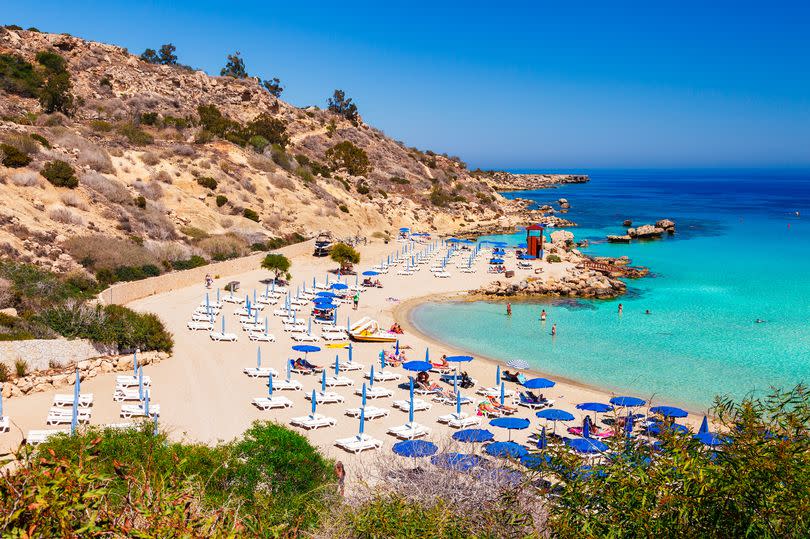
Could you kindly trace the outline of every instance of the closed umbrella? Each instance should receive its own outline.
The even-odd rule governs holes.
[[[273,392],[273,378],[271,374],[269,377],[268,375],[268,396],[272,398]],[[288,364],[289,366],[289,361]]]
[[[501,383],[501,372],[500,365],[498,365],[496,371],[496,386]]]
[[[429,349],[427,346],[425,352],[425,357],[424,361],[426,362],[430,362],[430,358]]]
[[[337,354],[336,353],[334,367],[335,376],[336,378],[339,374],[339,359]]]
[[[362,407],[365,407],[367,400],[367,388],[365,383],[363,383],[362,390]]]
[[[137,350],[133,352],[133,374],[137,376],[138,369]]]
[[[153,436],[157,437],[159,433],[158,419],[158,415],[156,413],[153,417]]]
[[[352,363],[353,355],[353,346],[351,342],[350,342],[348,346],[348,362],[351,363]]]
[[[409,387],[409,420],[408,425],[412,425],[414,421],[414,381],[411,376]]]
[[[311,396],[311,417],[315,417],[316,413],[317,403],[317,399],[315,390],[313,388]]]
[[[397,356],[398,357],[400,353],[400,348],[399,339],[397,339],[395,345],[395,356]]]
[[[364,429],[365,415],[364,407],[361,407],[360,411],[359,432],[359,437],[362,437],[364,433]]]
[[[261,348],[259,347],[257,347],[257,369],[260,369],[261,367]]]
[[[537,443],[537,448],[542,450],[546,448],[547,446],[547,439],[546,430],[545,426],[543,427],[542,427],[540,436]]]
[[[699,429],[698,434],[701,434],[709,432],[709,429],[707,417],[705,414]]]
[[[321,387],[322,393],[325,393],[326,389],[326,369],[322,370],[322,374]]]
[[[502,380],[500,386],[500,402],[501,406],[504,406],[505,402],[505,384]]]
[[[374,369],[374,365],[372,363],[370,370],[369,385],[372,386],[373,386],[375,377]]]
[[[141,367],[138,372],[138,378],[139,396],[139,400],[143,402],[144,396],[143,373],[143,371],[142,367]]]

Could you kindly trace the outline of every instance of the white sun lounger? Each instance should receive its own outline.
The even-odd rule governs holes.
[[[370,405],[366,405],[364,417],[366,421],[379,418],[385,417],[389,415],[389,410],[387,409],[377,407]],[[346,415],[352,417],[359,417],[361,412],[361,407],[351,408],[346,410]]]
[[[290,302],[291,305],[301,306],[302,307],[308,305],[308,301],[304,299],[292,299]]]
[[[290,380],[283,379],[279,380],[273,380],[273,389],[282,391],[289,390],[293,390],[295,391],[303,389],[301,383],[296,380]]]
[[[243,303],[244,299],[241,297],[237,295],[224,295],[226,296],[222,296],[220,301],[228,303],[237,304]]]
[[[404,269],[396,272],[396,275],[403,276],[410,276],[414,275],[414,271],[405,269]]]
[[[279,299],[276,297],[269,297],[259,296],[256,303],[263,305],[274,305],[278,303]]]
[[[309,430],[325,427],[336,426],[336,419],[318,414],[310,414],[310,415],[293,418],[291,419],[290,423],[295,426]]]
[[[430,433],[430,429],[415,422],[389,428],[387,432],[401,439],[412,439],[424,436]]]
[[[139,377],[131,375],[118,375],[116,378],[116,386],[125,387],[139,387]],[[142,382],[144,386],[151,386],[151,377],[144,374]]]
[[[290,408],[294,403],[285,397],[258,397],[253,399],[252,400],[252,404],[262,410],[267,410],[275,408]]]
[[[53,405],[65,407],[72,406],[74,401],[73,395],[65,394],[55,394],[53,400]],[[81,408],[87,408],[93,405],[94,399],[94,395],[90,393],[79,394],[78,405]]]
[[[44,442],[51,436],[56,435],[61,433],[65,434],[69,434],[71,432],[67,429],[52,429],[48,430],[30,430],[26,438],[27,443],[32,445],[36,445]]]
[[[191,316],[191,320],[197,322],[201,321],[206,322],[210,322],[211,319],[217,317],[218,313],[212,310],[211,312],[199,312],[195,311]]]
[[[414,398],[413,403],[414,411],[421,411],[428,410],[432,407],[432,403],[428,402],[418,398]],[[398,400],[393,403],[394,407],[407,412],[410,408],[410,400]]]
[[[433,395],[433,400],[441,404],[451,405],[456,406],[456,396],[450,397],[443,394]],[[470,398],[463,395],[459,399],[462,405],[472,404],[474,401]]]
[[[200,330],[203,331],[209,331],[209,332],[213,330],[213,324],[210,320],[206,322],[207,321],[192,321],[187,322],[187,327],[189,330],[196,331]]]
[[[451,277],[450,273],[446,272],[447,271],[443,271],[441,272],[437,272],[432,275],[437,278],[449,278]]]
[[[460,272],[469,274],[476,273],[476,269],[468,267],[464,267],[460,269]]]
[[[198,308],[205,309],[208,307],[213,310],[217,310],[221,309],[223,305],[221,301],[218,302],[209,298],[207,305],[205,299],[201,300],[200,304]]]
[[[344,438],[336,440],[335,445],[349,452],[357,454],[362,451],[372,449],[378,449],[382,447],[383,442],[364,434],[360,434],[349,438]]]
[[[260,306],[254,306],[249,310],[243,307],[239,309],[235,310],[233,314],[241,318],[253,318],[256,314],[262,310]]]
[[[300,342],[316,342],[320,339],[316,334],[300,333],[293,333],[291,337],[294,340]]]
[[[285,317],[292,316],[293,311],[297,311],[299,309],[291,309],[281,308],[273,311],[273,315],[276,316],[280,316]]]
[[[454,412],[450,414],[440,416],[436,419],[440,422],[444,423],[453,428],[465,428],[482,424],[480,416],[473,416],[463,413],[458,414]]]
[[[348,340],[348,336],[345,332],[341,333],[333,332],[323,332],[320,337],[325,341],[333,342],[340,341],[344,341]]]
[[[356,362],[350,362],[352,363],[347,362],[339,362],[339,371],[355,371],[364,369],[365,367],[364,365]]]
[[[140,425],[137,423],[128,422],[126,423],[115,423],[105,424],[101,427],[104,429],[124,430],[137,427]]]
[[[392,371],[375,370],[374,377],[374,382],[380,382],[393,381],[401,379],[401,375],[391,372]],[[364,375],[365,378],[370,379],[370,373],[366,372]]]
[[[238,340],[237,334],[233,333],[212,332],[209,333],[209,337],[214,341],[220,342],[221,341],[234,342]]]
[[[340,333],[345,333],[347,330],[346,326],[338,325],[327,325],[322,328],[321,332]]]
[[[307,333],[307,325],[303,323],[297,324],[288,324],[284,323],[282,327],[285,332],[292,333]]]
[[[501,393],[500,385],[496,387],[482,387],[477,390],[476,393],[483,396],[490,397],[499,397]],[[515,397],[515,391],[511,389],[506,389],[505,387],[504,394],[505,397]]]
[[[316,392],[316,400],[318,404],[326,404],[341,403],[345,401],[345,399],[342,395],[332,392],[320,392]],[[304,397],[308,400],[311,400],[311,393],[307,393]]]
[[[353,386],[355,381],[350,378],[342,376],[334,376],[334,375],[326,378],[326,385],[331,387],[346,386]]]
[[[2,432],[6,432],[9,430],[10,426],[10,420],[8,416],[3,416],[1,417],[0,418],[0,433]]]
[[[72,410],[70,409],[58,407],[52,407],[48,413],[46,421],[46,425],[70,424],[72,420]],[[80,409],[77,414],[77,420],[81,423],[86,423],[90,421],[91,417],[91,412],[86,409]]]
[[[265,326],[263,321],[257,323],[251,322],[242,322],[241,325],[242,330],[248,333],[248,336],[252,332],[259,332],[263,333],[265,330]]]
[[[245,368],[244,367],[243,372],[250,377],[255,378],[263,377],[265,378],[271,376],[278,377],[278,373],[275,368],[269,367],[263,367],[259,368],[255,367]]]
[[[113,397],[113,401],[117,402],[128,401],[140,401],[141,399],[139,390],[136,388],[117,386],[114,391]],[[147,390],[144,390],[144,394]]]
[[[392,391],[388,389],[378,385],[372,386],[366,386],[366,395],[367,399],[380,398],[385,398],[392,397],[393,395]],[[362,395],[362,387],[357,387],[354,392],[357,395]]]
[[[141,404],[123,404],[121,408],[120,416],[128,419],[134,417],[146,417],[144,406]],[[160,404],[150,404],[149,412],[150,416],[160,416]]]
[[[249,340],[253,341],[266,342],[275,342],[276,338],[273,334],[262,331],[251,331],[248,336],[249,336]]]

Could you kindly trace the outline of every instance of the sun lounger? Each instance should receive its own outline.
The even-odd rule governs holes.
[[[248,332],[248,336],[252,332],[264,333],[265,329],[265,326],[263,320],[257,323],[253,322],[242,322],[241,327],[243,331]]]
[[[262,331],[251,331],[248,336],[250,341],[267,342],[275,342],[276,338],[273,334]]]
[[[210,322],[212,318],[215,318],[217,314],[212,311],[211,313],[200,313],[196,312],[192,314],[191,319],[192,322]]]
[[[7,432],[10,428],[10,418],[7,416],[4,416],[0,417],[0,433],[5,432]]]
[[[138,423],[127,422],[125,423],[116,423],[104,424],[101,428],[105,429],[124,430],[139,427]]]
[[[351,437],[336,440],[335,445],[347,451],[355,454],[368,449],[378,449],[382,447],[383,442],[364,434]]]
[[[395,381],[401,379],[401,375],[394,373],[390,371],[379,370],[375,370],[374,377],[374,381],[377,382]],[[371,374],[367,372],[364,375],[365,378],[369,379]]]
[[[321,339],[329,342],[344,341],[348,340],[348,336],[345,332],[341,333],[333,332],[323,332],[321,335]]]
[[[273,315],[275,316],[286,317],[291,317],[293,312],[297,310],[298,309],[290,309],[280,308],[282,309],[277,309],[273,311]]]
[[[238,340],[236,333],[229,333],[215,332],[211,331],[213,332],[209,332],[209,337],[214,341],[221,342],[219,341],[234,342]]]
[[[325,427],[336,426],[336,420],[333,418],[324,416],[320,414],[311,414],[309,415],[300,417],[292,418],[290,422],[292,425],[309,430]]]
[[[307,325],[303,323],[299,323],[295,324],[283,324],[282,328],[285,332],[292,333],[299,333],[303,334],[307,333]]]
[[[323,327],[321,331],[324,332],[341,333],[345,333],[347,330],[346,326],[340,325],[328,325]]]
[[[437,272],[432,275],[437,278],[450,278],[451,276],[451,274],[445,271],[441,271],[443,272]]]
[[[403,276],[410,276],[414,275],[414,271],[406,269],[396,271],[396,275]]]
[[[501,389],[500,385],[495,387],[485,387],[479,388],[476,392],[477,394],[488,397],[499,397],[501,393]],[[515,397],[515,391],[511,389],[506,389],[505,387],[504,393],[505,397]]]
[[[436,395],[442,393],[442,388],[435,388],[431,389],[415,386],[414,389],[414,393],[424,396],[431,395]]]
[[[72,422],[72,410],[70,409],[58,407],[52,407],[49,411],[46,420],[46,425],[69,424]],[[91,414],[90,410],[84,409],[80,409],[77,414],[77,418],[78,422],[83,423],[89,422],[91,418]]]
[[[260,296],[259,298],[258,296],[256,303],[260,304],[261,305],[274,305],[278,303],[278,298],[272,297],[268,297]]]
[[[292,299],[290,302],[291,305],[304,306],[308,305],[308,301],[304,299]]]
[[[355,381],[350,378],[342,376],[333,376],[326,378],[326,385],[331,387],[348,386],[353,386]]]
[[[594,438],[608,438],[614,435],[614,431],[610,429],[598,430],[594,427],[590,432],[590,436]],[[583,431],[582,427],[568,427],[567,430],[568,433],[573,434],[577,436],[582,436]]]
[[[316,393],[316,400],[318,404],[324,404],[341,403],[345,401],[345,399],[342,395],[332,392],[324,392],[320,391]],[[307,393],[305,396],[306,400],[311,400],[311,393]]]
[[[116,378],[116,385],[122,387],[139,387],[139,377],[131,375],[118,375]],[[151,377],[147,375],[143,375],[142,382],[145,387],[151,385]]]
[[[128,419],[134,417],[146,417],[145,410],[143,404],[125,404],[121,406],[120,416]],[[150,404],[149,413],[150,416],[160,416],[160,404]]]
[[[302,390],[302,384],[296,380],[290,380],[282,379],[280,380],[273,380],[273,389],[282,391],[287,390]]]
[[[385,398],[392,397],[393,395],[392,391],[388,389],[378,385],[372,386],[366,386],[366,395],[367,399],[381,398]],[[356,387],[354,393],[357,395],[362,395],[362,387]]]
[[[228,303],[237,304],[243,303],[243,298],[239,296],[233,296],[227,295],[223,297],[221,297],[221,301],[224,302]]]
[[[440,422],[444,423],[453,428],[467,428],[473,426],[481,425],[481,418],[477,416],[473,416],[463,413],[458,414],[454,412],[450,414],[440,416],[436,419]]]
[[[292,339],[298,342],[316,342],[320,339],[316,334],[302,333],[292,333]]]
[[[414,398],[413,405],[414,411],[421,411],[428,410],[432,407],[432,403],[423,400],[418,398]],[[394,407],[407,412],[410,408],[410,400],[398,400],[393,403]]]
[[[442,404],[451,405],[456,406],[456,395],[451,395],[444,393],[433,395],[433,401]],[[460,399],[459,399],[462,405],[472,404],[474,402],[471,398],[461,395]]]
[[[250,377],[255,378],[264,377],[268,377],[272,375],[274,378],[278,377],[278,373],[275,368],[269,367],[252,367],[250,368],[244,368],[243,372]]]
[[[494,418],[501,417],[505,415],[503,411],[499,409],[490,403],[480,403],[478,406],[478,414],[485,416],[489,418]]]
[[[202,321],[190,321],[186,324],[188,329],[194,331],[208,331],[210,332],[213,328],[213,323],[209,321],[208,322]]]
[[[530,408],[531,409],[536,410],[551,406],[554,404],[554,400],[544,399],[542,400],[538,399],[534,399],[526,393],[522,392],[519,395],[518,405]]]
[[[476,273],[476,270],[473,268],[468,267],[464,267],[460,269],[460,272],[465,273],[471,274],[472,273]]]
[[[52,429],[48,430],[30,430],[26,438],[27,443],[33,445],[37,445],[44,442],[51,436],[59,434],[68,434],[71,432],[67,429]]]
[[[205,309],[209,308],[212,310],[220,310],[223,306],[221,301],[217,302],[216,300],[211,300],[210,297],[208,303],[203,299],[197,309],[207,310]]]
[[[258,397],[253,399],[252,400],[252,404],[262,410],[267,410],[275,408],[290,408],[294,403],[285,397]]]
[[[366,405],[365,410],[364,417],[366,421],[379,418],[386,417],[389,413],[388,409],[381,408],[370,405]],[[351,408],[346,410],[346,415],[352,417],[359,417],[361,412],[361,407]]]
[[[128,401],[138,401],[142,400],[140,392],[137,387],[133,388],[132,387],[116,386],[113,396],[113,401],[117,402]],[[144,390],[144,394],[147,390]]]
[[[415,422],[389,428],[387,431],[388,434],[391,434],[401,439],[412,439],[424,436],[430,433],[430,429]]]
[[[345,361],[339,363],[339,371],[355,371],[364,369],[365,365],[355,362],[348,363],[350,362]]]
[[[73,405],[74,399],[73,395],[67,394],[55,394],[53,400],[53,405],[56,406],[68,407]],[[78,405],[81,408],[87,408],[93,405],[94,399],[94,395],[90,393],[79,394]]]

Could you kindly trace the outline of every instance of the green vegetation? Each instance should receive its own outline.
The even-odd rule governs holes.
[[[101,269],[96,272],[96,278],[100,284],[107,286],[116,282],[141,280],[150,277],[160,275],[160,270],[157,266],[150,264],[146,264],[141,266],[119,266],[113,269]]]
[[[179,260],[171,262],[172,269],[179,270],[185,270],[203,266],[209,263],[202,257],[198,255],[192,255],[189,259],[185,260]]]
[[[153,136],[146,132],[136,125],[129,123],[124,123],[118,127],[118,133],[127,138],[130,143],[141,146],[152,144],[154,140]]]
[[[244,61],[241,57],[238,51],[233,54],[228,55],[226,64],[219,74],[222,76],[227,76],[239,79],[244,79],[248,77],[248,74],[245,67]]]
[[[263,151],[268,144],[277,145],[283,147],[289,143],[289,139],[286,133],[286,124],[282,121],[273,117],[266,113],[261,113],[245,126],[223,115],[215,105],[202,105],[197,108],[202,130],[198,135],[197,139],[199,143],[210,141],[214,137],[222,138],[241,146],[251,145],[258,151]]]
[[[0,158],[3,165],[10,168],[19,168],[27,166],[31,162],[31,158],[25,153],[10,144],[1,143],[0,146]]]
[[[113,130],[113,125],[109,122],[102,120],[90,120],[89,125],[94,131],[101,132],[109,132]]]
[[[393,176],[388,179],[393,183],[401,185],[406,185],[410,183],[408,179],[401,177],[397,176]]]
[[[286,126],[284,122],[266,113],[261,113],[246,126],[246,136],[252,137],[259,136],[263,138],[270,144],[279,145],[285,148],[289,143],[289,139],[286,133]]]
[[[37,72],[32,64],[26,61],[22,57],[11,54],[0,54],[0,88],[7,92],[24,97],[37,97],[43,84],[42,76]]]
[[[272,79],[262,81],[262,86],[272,95],[276,97],[280,97],[285,87],[281,86],[280,78],[274,78]]]
[[[135,205],[139,208],[144,209],[146,208],[146,199],[144,196],[140,195],[136,197],[135,197],[134,201]]]
[[[36,133],[34,133],[30,135],[31,139],[32,139],[40,143],[43,147],[47,148],[51,148],[51,146],[48,140],[44,137],[43,136]]]
[[[0,363],[0,383],[4,383],[8,381],[10,379],[10,375],[9,370],[6,364],[4,363]]]
[[[158,52],[148,48],[141,54],[140,58],[148,63],[166,65],[177,65],[178,58],[175,53],[176,52],[176,48],[172,43],[162,45]]]
[[[41,329],[31,325],[29,322],[21,318],[9,315],[4,313],[0,313],[0,341],[7,341],[35,339],[40,332],[41,334]],[[4,368],[6,368],[5,364],[0,364]],[[4,381],[1,375],[0,382]],[[9,373],[6,369],[6,375]]]
[[[289,281],[290,277],[291,261],[284,255],[275,253],[272,253],[265,256],[265,257],[261,263],[261,268],[274,272],[275,279],[278,280],[280,275],[284,274]]]
[[[157,124],[159,120],[159,115],[155,112],[145,112],[141,113],[139,118],[141,124],[146,125],[153,126]]]
[[[561,262],[561,258],[557,255],[555,254],[551,254],[546,256],[546,261],[550,263],[557,263]]]
[[[327,165],[311,159],[305,155],[301,154],[296,154],[295,159],[301,167],[307,168],[314,174],[327,178],[331,178],[331,171]]]
[[[344,243],[338,243],[333,245],[330,251],[330,259],[340,264],[342,270],[350,269],[352,265],[360,262],[360,254],[352,247]]]
[[[61,160],[54,160],[45,164],[40,174],[48,180],[52,184],[57,187],[66,187],[72,189],[77,187],[79,182],[74,170],[72,166],[66,162]]]
[[[248,219],[253,221],[258,222],[260,221],[260,217],[256,211],[249,208],[245,208],[243,211],[243,216]]]
[[[215,200],[217,207],[221,207],[228,203],[228,198],[224,195],[217,195]]]
[[[334,92],[332,97],[328,99],[328,110],[350,121],[356,127],[359,123],[359,116],[357,106],[353,103],[351,98],[347,98],[343,90],[336,89]]]
[[[437,184],[432,188],[429,198],[432,204],[439,207],[447,207],[453,198],[447,193]]]
[[[363,180],[359,180],[356,185],[356,189],[358,193],[364,195],[369,194],[370,190],[370,189],[367,183]]]
[[[15,359],[15,373],[18,378],[26,376],[28,373],[28,365],[26,361],[21,358]]]
[[[345,213],[349,213],[349,211],[348,207],[344,204],[340,204],[338,207],[341,212]]]
[[[218,186],[218,182],[212,177],[203,176],[196,178],[196,182],[201,186],[211,190],[215,190]]]
[[[343,141],[333,146],[325,152],[325,156],[330,165],[333,170],[346,170],[350,175],[357,176],[363,176],[371,171],[370,163],[366,152],[349,141]]]

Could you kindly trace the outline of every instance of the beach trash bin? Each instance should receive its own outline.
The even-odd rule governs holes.
[[[515,273],[514,270],[509,270],[505,271],[505,276],[506,278],[510,278],[514,277]]]

